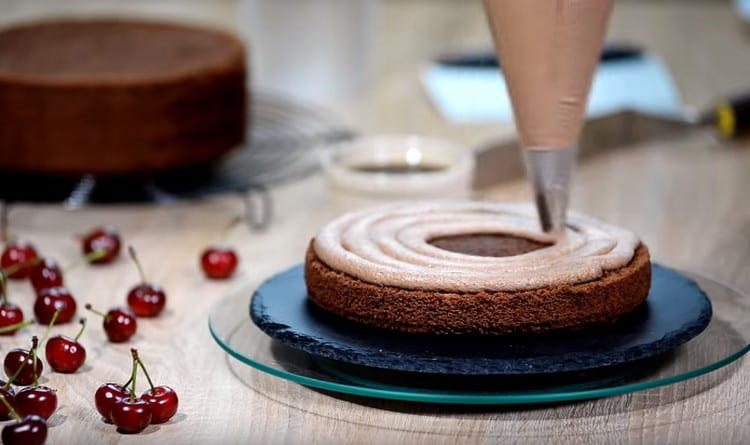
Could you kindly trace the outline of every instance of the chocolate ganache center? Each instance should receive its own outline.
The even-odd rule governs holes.
[[[526,238],[504,234],[479,233],[477,234],[468,234],[444,236],[435,238],[428,240],[428,243],[438,248],[452,252],[470,255],[486,257],[506,257],[519,255],[538,250],[551,245],[552,244],[531,240]]]

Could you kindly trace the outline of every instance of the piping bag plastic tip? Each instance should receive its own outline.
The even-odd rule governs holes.
[[[572,145],[567,147],[557,148],[534,147],[523,149],[524,159],[528,178],[531,182],[541,227],[544,232],[560,235],[564,233],[569,196],[570,184],[577,157],[578,145]]]

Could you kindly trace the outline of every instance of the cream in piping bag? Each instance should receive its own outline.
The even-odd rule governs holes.
[[[564,227],[568,201],[570,179],[575,165],[577,149],[593,74],[599,60],[613,0],[484,0],[496,48],[513,106],[515,122],[523,150],[527,173],[532,184],[542,229],[549,232],[561,232]]]

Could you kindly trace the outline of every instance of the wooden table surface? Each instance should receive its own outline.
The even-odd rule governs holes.
[[[272,273],[302,260],[305,245],[320,225],[335,215],[322,178],[316,176],[273,190],[275,217],[271,228],[265,234],[239,230],[231,238],[242,256],[241,272],[229,283],[207,282],[197,270],[198,255],[231,216],[240,212],[243,204],[234,196],[165,206],[104,206],[69,212],[52,205],[14,205],[10,215],[13,231],[62,263],[72,262],[80,254],[74,236],[99,223],[117,226],[128,243],[138,248],[149,277],[168,289],[168,307],[162,319],[140,321],[138,334],[129,345],[109,345],[96,321],[82,338],[90,354],[85,368],[75,375],[45,374],[44,383],[59,389],[60,407],[52,419],[48,444],[82,443],[430,443],[750,443],[750,365],[746,358],[722,371],[669,387],[600,400],[532,407],[474,408],[424,405],[334,397],[254,371],[227,357],[211,339],[206,322],[210,308],[230,292],[250,291]],[[700,271],[732,284],[750,294],[750,146],[722,146],[707,131],[695,131],[673,139],[614,150],[582,164],[577,174],[572,207],[636,230],[650,247],[655,258],[665,264]],[[439,119],[419,88],[417,70],[429,56],[444,50],[490,44],[478,1],[390,1],[384,9],[380,76],[372,90],[344,109],[351,123],[367,132],[413,132],[444,136],[471,146],[511,132],[508,126],[453,126]],[[671,68],[687,102],[704,106],[715,96],[747,84],[750,74],[747,33],[721,2],[618,2],[610,35],[659,49]],[[180,411],[168,425],[151,426],[140,436],[123,436],[101,421],[93,406],[93,394],[100,383],[127,380],[130,346],[138,347],[156,382],[174,386],[181,399]],[[84,267],[70,272],[65,279],[81,304],[87,300],[102,308],[123,303],[126,290],[138,280],[135,269],[123,257],[107,267]],[[482,194],[484,199],[527,200],[526,183],[515,181],[498,186]],[[33,296],[28,283],[12,283],[12,298],[30,315]],[[0,338],[0,350],[25,344],[31,333],[44,330],[33,326],[12,338]],[[72,334],[77,328],[70,324],[54,331]]]

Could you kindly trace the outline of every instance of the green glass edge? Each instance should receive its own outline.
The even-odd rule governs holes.
[[[226,353],[235,359],[265,373],[307,386],[335,392],[367,397],[418,402],[452,404],[472,404],[476,405],[487,404],[505,405],[542,403],[591,399],[608,397],[660,387],[697,377],[721,368],[737,360],[750,351],[750,343],[723,359],[706,366],[673,376],[647,382],[636,383],[602,389],[522,395],[465,395],[438,393],[377,389],[324,381],[294,374],[254,361],[236,352],[220,338],[213,328],[209,319],[208,327],[212,337]]]

